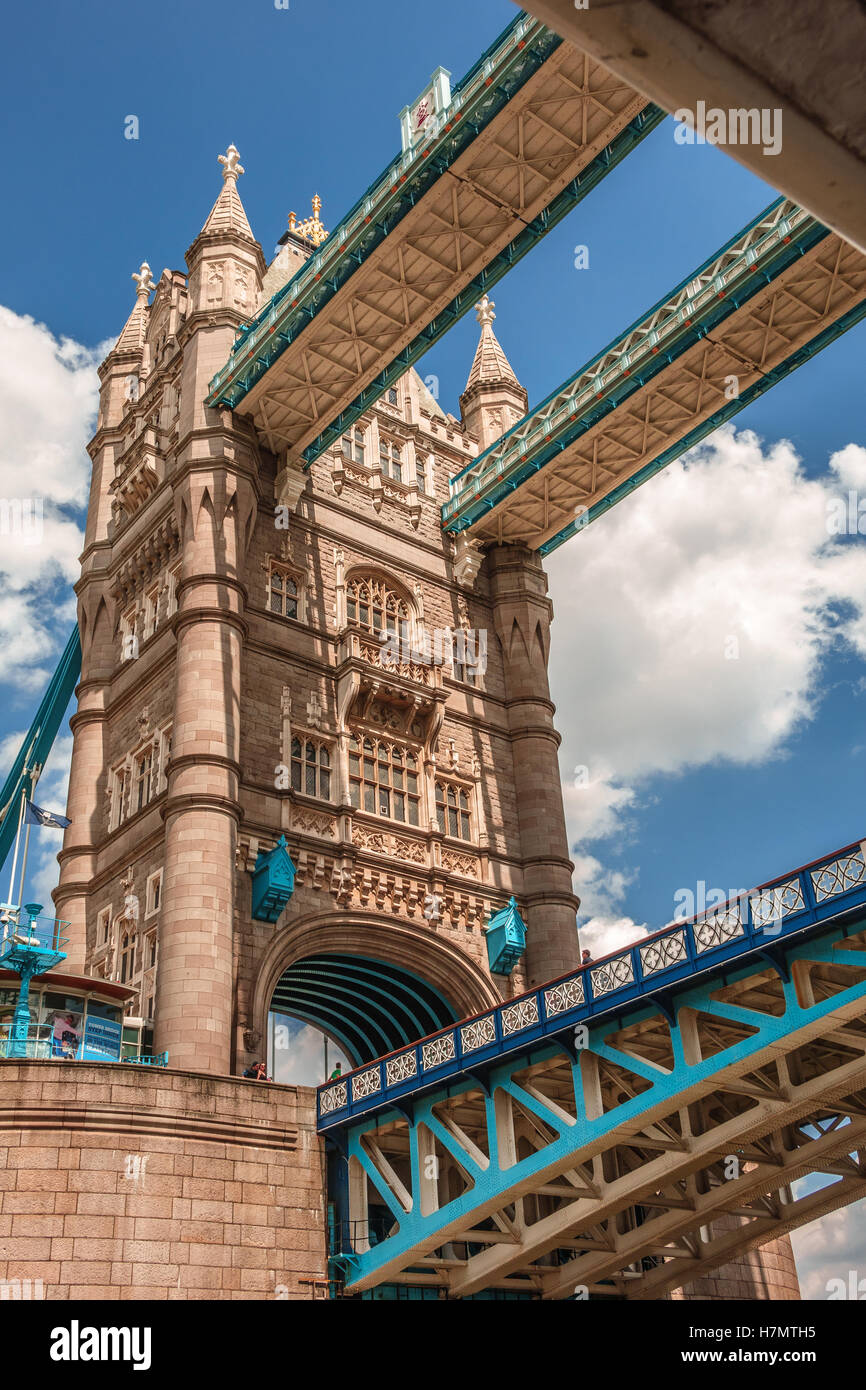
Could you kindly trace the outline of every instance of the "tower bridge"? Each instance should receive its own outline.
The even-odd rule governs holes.
[[[534,409],[495,334],[489,289],[663,120],[664,109],[591,53],[521,13],[452,90],[442,68],[401,119],[404,147],[336,228],[294,215],[269,265],[237,192],[243,168],[235,145],[220,156],[222,187],[180,270],[140,268],[131,315],[100,370],[100,400],[75,631],[2,792],[1,859],[55,736],[79,672],[66,828],[55,899],[72,988],[119,1014],[95,986],[127,995],[126,1022],[165,1068],[75,1068],[67,1105],[47,1058],[1,1078],[28,1084],[0,1116],[24,1152],[31,1131],[77,1137],[105,1178],[104,1261],[148,1296],[251,1296],[281,1286],[297,1297],[328,1279],[328,1217],[334,1262],[349,1295],[432,1289],[446,1296],[665,1297],[724,1265],[750,1297],[768,1269],[774,1296],[797,1296],[786,1231],[863,1194],[866,884],[862,841],[583,969],[547,673],[552,615],[541,558],[859,320],[866,311],[863,253],[789,197],[781,198]],[[246,1082],[281,1011],[343,1048],[352,1070],[320,1089]],[[442,410],[413,368],[425,349],[475,305],[481,333],[457,417]],[[146,1213],[117,1185],[129,1134],[160,1173]],[[419,650],[428,631],[448,634],[443,663],[387,657],[382,633]],[[487,662],[475,666],[452,635],[487,632]],[[794,1194],[793,1183],[815,1173],[838,1181]]]

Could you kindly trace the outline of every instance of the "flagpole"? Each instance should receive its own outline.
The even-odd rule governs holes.
[[[26,826],[22,862],[19,897],[19,907],[23,901],[24,884],[28,854],[31,825],[28,821]]]
[[[27,860],[28,855],[31,824],[28,820],[26,826],[22,862],[20,886],[18,905],[21,906],[23,902],[24,886]],[[30,777],[30,795],[31,801],[42,769],[35,765]]]
[[[14,885],[19,849],[21,830],[27,796],[25,786],[22,790],[21,799],[12,865],[9,894],[9,900],[10,904],[14,904]]]

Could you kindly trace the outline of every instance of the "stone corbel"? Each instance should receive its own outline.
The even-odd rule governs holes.
[[[457,539],[454,566],[454,574],[456,582],[460,585],[469,588],[473,587],[483,560],[483,553],[478,542],[468,537],[464,534],[460,534]]]
[[[280,507],[285,507],[294,514],[300,497],[306,488],[307,476],[305,472],[287,461],[286,464],[276,477],[275,484],[275,504]]]

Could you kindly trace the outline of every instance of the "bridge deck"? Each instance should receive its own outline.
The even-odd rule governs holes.
[[[319,1125],[345,1155],[347,1188],[340,1205],[338,1262],[351,1293],[385,1282],[435,1283],[457,1298],[494,1286],[557,1299],[582,1291],[655,1298],[752,1247],[866,1193],[866,845],[860,842],[688,922],[676,924],[626,950],[320,1088]],[[829,1182],[818,1190],[791,1191],[794,1181],[818,1172]]]
[[[271,449],[287,449],[297,460],[314,458],[402,372],[603,177],[664,114],[633,89],[522,13],[455,89],[442,130],[433,141],[396,159],[305,265],[258,316],[236,344],[231,359],[211,383],[208,405],[221,403],[253,418]]]
[[[866,257],[787,199],[779,199],[621,336],[578,371],[456,477],[441,516],[446,530],[469,533],[475,540],[525,544],[547,554],[866,315]]]

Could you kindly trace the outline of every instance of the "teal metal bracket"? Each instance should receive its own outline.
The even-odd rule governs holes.
[[[259,853],[252,876],[252,917],[256,920],[275,923],[292,895],[294,888],[295,868],[288,853],[286,837],[281,835],[273,850]]]

